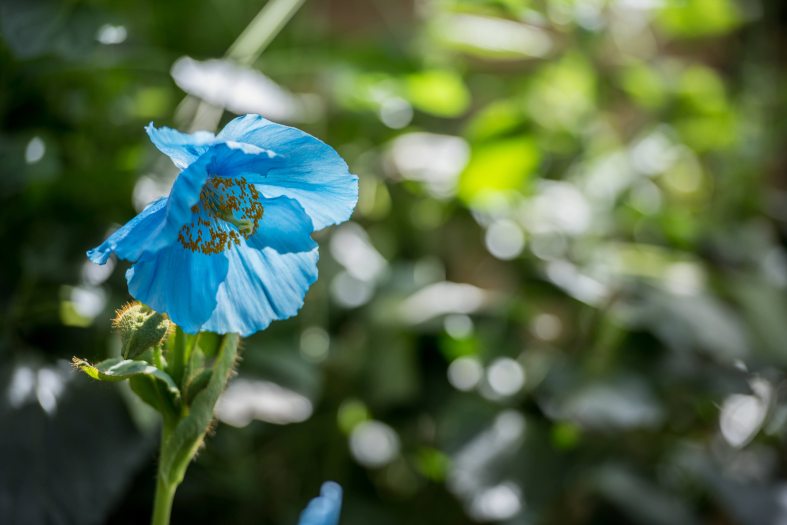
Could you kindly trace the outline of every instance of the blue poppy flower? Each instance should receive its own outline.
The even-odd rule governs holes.
[[[341,486],[334,482],[324,482],[321,488],[321,492],[319,497],[312,499],[306,509],[302,512],[298,525],[338,525],[342,501],[342,490]]]
[[[145,128],[153,143],[181,169],[169,195],[154,202],[88,254],[89,260],[103,265],[112,253],[133,263],[126,275],[130,294],[156,311],[164,312],[187,333],[206,331],[247,335],[266,328],[271,321],[291,317],[301,308],[307,290],[317,277],[318,246],[311,237],[312,232],[349,219],[358,198],[358,181],[335,150],[311,135],[297,129],[273,123],[255,114],[235,118],[217,135],[207,132],[187,134],[168,128]]]

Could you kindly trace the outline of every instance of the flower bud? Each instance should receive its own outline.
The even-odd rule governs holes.
[[[122,356],[127,359],[132,359],[148,349],[160,344],[167,338],[170,328],[174,326],[165,314],[161,314],[136,301],[127,304],[116,312],[116,316],[113,320],[113,325],[120,333],[122,344]]]

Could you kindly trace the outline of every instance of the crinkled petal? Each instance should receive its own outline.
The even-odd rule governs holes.
[[[103,243],[87,252],[88,257],[93,263],[104,264],[113,252],[120,258],[133,261],[139,258],[151,241],[160,235],[165,223],[167,198],[162,197],[149,205],[140,213],[108,237]]]
[[[210,145],[215,143],[216,139],[213,133],[206,131],[199,131],[192,134],[185,133],[166,127],[156,128],[151,121],[145,129],[151,140],[160,151],[169,156],[177,167],[183,169],[195,161],[209,149]]]
[[[225,145],[221,145],[198,159],[181,172],[175,181],[168,197],[157,200],[125,225],[116,231],[100,245],[87,253],[89,259],[102,265],[114,251],[119,257],[134,262],[145,254],[154,253],[176,241],[179,230],[192,221],[192,207],[198,203],[203,185],[208,178],[209,170],[215,156],[228,149]]]
[[[303,252],[280,253],[270,246],[260,249],[250,247],[244,240],[225,252],[230,264],[226,278],[218,288],[216,308],[201,329],[221,333],[238,333],[245,336],[264,329],[274,320],[286,319],[296,314],[303,304],[305,295],[311,285],[317,278],[318,248]]]
[[[302,513],[298,525],[338,525],[342,501],[342,490],[341,486],[334,482],[325,482],[322,486],[320,496],[311,500],[308,506]]]
[[[148,254],[138,261],[126,273],[129,291],[133,297],[157,311],[165,313],[187,333],[197,333],[215,309],[217,304],[217,291],[222,281],[227,277],[229,263],[226,252],[207,255],[197,251],[191,251],[176,242],[154,253]]]
[[[184,225],[191,223],[193,214],[192,208],[199,202],[201,191],[209,176],[209,169],[215,153],[211,151],[198,159],[181,172],[175,180],[169,195],[166,208],[166,220],[158,235],[150,240],[144,248],[145,253],[153,253],[175,242],[179,232]]]
[[[271,122],[258,115],[246,115],[233,120],[216,136],[217,140],[251,145],[276,153],[262,169],[251,169],[243,175],[251,182],[259,185],[260,190],[268,197],[287,196],[298,200],[312,220],[316,230],[347,220],[352,213],[358,198],[358,178],[349,172],[347,165],[335,150],[316,138],[298,129]]]
[[[257,249],[269,247],[280,253],[301,252],[311,251],[318,246],[311,236],[313,229],[311,220],[297,201],[286,197],[278,197],[274,199],[260,198],[264,211],[263,217],[256,232],[247,242],[250,247]]]

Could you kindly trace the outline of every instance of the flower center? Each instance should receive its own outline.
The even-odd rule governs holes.
[[[241,236],[247,239],[256,232],[265,210],[259,200],[259,192],[242,177],[232,178],[215,176],[208,179],[201,191],[199,202],[192,207],[193,216],[191,224],[184,225],[179,232],[178,240],[186,249],[207,254],[216,254],[239,244]]]

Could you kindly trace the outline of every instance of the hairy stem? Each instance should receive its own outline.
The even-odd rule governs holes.
[[[169,482],[162,477],[161,473],[158,473],[157,479],[152,520],[152,525],[169,525],[172,506],[174,499],[175,492],[178,484]],[[166,426],[162,429],[161,448],[165,446],[168,432]]]
[[[202,444],[211,424],[215,405],[225,388],[236,362],[239,339],[238,334],[227,334],[219,341],[215,359],[211,367],[210,379],[205,387],[195,395],[189,406],[183,405],[179,416],[169,423],[165,420],[162,431],[152,525],[168,525],[175,492],[185,476],[186,470]],[[184,360],[189,352],[180,352],[177,357]]]

